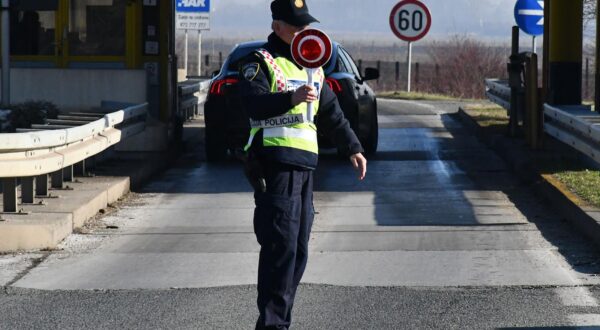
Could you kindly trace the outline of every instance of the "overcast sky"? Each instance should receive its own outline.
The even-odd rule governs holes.
[[[511,27],[514,23],[513,13],[515,0],[421,0],[431,9],[433,24],[428,38],[437,39],[456,34],[497,39],[509,38]],[[335,37],[342,37],[354,36],[361,39],[374,38],[381,39],[394,38],[390,30],[388,21],[390,10],[399,0],[307,0],[311,13],[323,23],[313,25],[330,33]],[[269,6],[271,0],[212,0],[211,31],[204,33],[208,37],[259,37],[267,34],[270,30],[271,16]]]

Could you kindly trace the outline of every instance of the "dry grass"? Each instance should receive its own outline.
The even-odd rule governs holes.
[[[488,103],[481,103],[477,104],[473,104],[467,105],[462,109],[477,122],[479,126],[490,131],[492,133],[502,133],[507,132],[509,120],[506,110],[496,105]]]
[[[439,101],[464,101],[461,99],[450,96],[438,94],[425,93],[417,92],[395,91],[390,91],[388,92],[382,92],[377,94],[378,97],[385,98],[395,99],[410,100],[416,100]]]

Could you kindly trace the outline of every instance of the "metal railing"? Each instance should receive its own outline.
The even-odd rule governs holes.
[[[589,106],[552,106],[545,103],[544,110],[545,116],[544,127],[545,132],[550,135],[593,159],[595,161],[600,164],[600,114],[596,112],[592,112]]]
[[[576,105],[569,105],[553,106],[548,104],[544,104],[541,118],[532,118],[537,122],[541,121],[545,133],[568,145],[589,157],[600,165],[600,113],[591,111],[590,106]],[[508,86],[507,82],[494,79],[486,79],[486,85],[488,98],[493,102],[510,111],[511,92]],[[537,106],[529,104],[522,104],[528,108],[537,108]],[[530,109],[526,109],[527,112],[534,112]]]
[[[182,119],[187,120],[192,119],[200,114],[200,107],[206,100],[206,94],[210,81],[188,80],[183,82],[179,83],[178,87],[179,97],[179,114]]]
[[[510,110],[510,105],[511,89],[509,85],[507,80],[493,79],[485,79],[486,91],[486,95],[489,100],[499,105],[508,111]]]
[[[101,108],[110,108],[110,112],[84,113],[72,113],[61,115],[55,120],[49,120],[47,125],[32,125],[32,129],[21,129],[14,133],[0,133],[0,177],[2,181],[3,213],[23,213],[19,207],[18,190],[20,185],[22,204],[34,204],[36,198],[44,198],[53,197],[49,194],[48,179],[50,175],[51,188],[63,190],[65,181],[72,181],[75,173],[85,175],[87,160],[99,154],[128,137],[144,131],[148,107],[147,103],[135,105],[112,102],[103,102]]]

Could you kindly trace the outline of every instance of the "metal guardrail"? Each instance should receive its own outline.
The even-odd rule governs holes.
[[[518,132],[522,126],[528,145],[535,150],[541,146],[542,129],[542,109],[539,96],[541,91],[538,85],[538,59],[536,54],[529,52],[519,53],[515,53],[510,56],[510,62],[507,64],[508,80],[490,79],[485,79],[486,91],[487,97],[493,102],[503,107],[507,112],[509,120],[508,131],[509,135],[514,137],[518,135]]]
[[[600,164],[600,113],[592,112],[588,106],[577,105],[565,106],[553,106],[545,103],[544,108],[544,115],[543,128],[545,133],[568,145],[589,157]],[[491,101],[509,110],[511,94],[506,81],[494,79],[486,79],[486,93]]]
[[[186,120],[192,119],[200,114],[200,107],[206,100],[208,87],[210,82],[207,80],[203,81],[195,80],[187,80],[187,81],[179,83],[178,87],[179,97],[179,111],[180,117]]]
[[[87,160],[123,140],[144,130],[148,107],[147,103],[135,105],[112,102],[103,102],[102,106],[112,108],[111,113],[73,113],[59,116],[57,120],[49,120],[49,125],[33,125],[32,129],[20,130],[16,133],[0,133],[0,175],[3,191],[3,213],[21,213],[18,202],[18,190],[20,181],[22,204],[34,204],[36,198],[49,198],[48,177],[50,173],[51,188],[64,189],[64,182],[73,180],[74,172],[85,176]],[[79,127],[70,124],[80,123]]]
[[[600,114],[596,112],[592,112],[588,106],[552,106],[545,103],[544,108],[545,121],[544,124],[544,129],[548,134],[588,156],[600,164]]]
[[[511,88],[509,86],[508,81],[504,80],[496,79],[485,79],[486,91],[486,96],[493,102],[499,105],[509,111],[510,109]]]

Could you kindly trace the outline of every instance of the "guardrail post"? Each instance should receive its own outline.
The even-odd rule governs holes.
[[[536,149],[540,147],[541,136],[540,132],[542,128],[542,116],[539,99],[538,80],[538,64],[537,55],[533,53],[530,53],[527,59],[526,82],[525,80],[526,92],[526,108],[527,114],[525,117],[527,121],[526,136],[531,148]]]
[[[92,156],[92,157],[86,159],[84,164],[86,168],[89,168],[93,170],[96,168],[96,156]],[[86,174],[87,176],[87,173]]]
[[[21,179],[21,200],[23,204],[31,204],[35,203],[34,197],[34,177],[25,177]]]
[[[49,175],[46,174],[42,175],[36,176],[35,180],[35,184],[36,196],[41,197],[45,197],[49,196],[48,185],[48,176]]]
[[[74,177],[73,172],[73,167],[72,165],[63,169],[63,175],[64,181],[68,182],[72,182],[74,181],[73,178]]]
[[[518,116],[519,110],[519,90],[521,86],[520,68],[521,64],[518,62],[519,44],[519,26],[513,26],[512,31],[512,50],[509,65],[508,63],[509,79],[509,84],[511,88],[511,93],[509,117],[509,135],[513,137],[517,135],[519,120]]]
[[[51,174],[51,187],[55,189],[64,189],[64,183],[63,170],[61,169]]]
[[[86,160],[84,160],[80,162],[75,164],[74,167],[74,175],[79,176],[85,176],[87,175],[86,168]]]
[[[18,211],[17,196],[17,178],[2,178],[3,194],[3,212],[8,213],[15,213]]]

